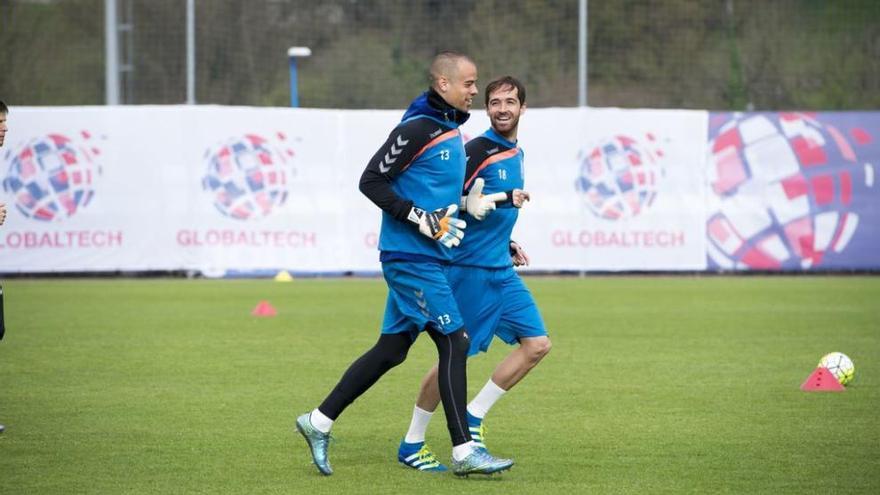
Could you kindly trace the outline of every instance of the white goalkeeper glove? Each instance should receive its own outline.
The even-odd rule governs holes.
[[[449,248],[459,245],[464,235],[464,230],[466,227],[466,221],[453,216],[458,210],[458,205],[452,204],[447,207],[428,212],[418,207],[413,207],[408,215],[408,220],[418,226],[420,232],[426,236],[431,238]]]
[[[481,194],[484,187],[484,179],[477,177],[467,196],[461,198],[462,208],[475,218],[480,221],[486,218],[491,211],[496,209],[496,202],[507,200],[507,193],[501,192],[485,195]]]

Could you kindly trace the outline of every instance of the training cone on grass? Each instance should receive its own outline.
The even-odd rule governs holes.
[[[264,300],[259,302],[255,308],[253,309],[251,314],[255,316],[266,317],[273,317],[277,315],[276,309],[267,301]]]
[[[275,275],[274,280],[277,282],[289,282],[293,281],[293,277],[289,272],[285,270],[281,270]]]
[[[801,386],[801,390],[806,391],[844,391],[845,389],[838,380],[827,368],[821,367],[817,367],[809,376]]]

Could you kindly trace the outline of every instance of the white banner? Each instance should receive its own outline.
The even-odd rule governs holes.
[[[227,270],[287,270],[299,272],[378,271],[377,233],[380,213],[358,190],[359,177],[368,161],[403,112],[195,106],[143,106],[139,107],[15,108],[9,116],[9,131],[0,158],[1,199],[11,211],[0,233],[0,272],[198,270],[217,275]],[[526,156],[526,188],[534,198],[522,211],[514,237],[529,251],[535,269],[598,270],[678,270],[706,268],[704,168],[707,125],[705,112],[598,109],[533,109],[521,118],[520,140]],[[489,124],[483,111],[476,111],[463,130],[467,138],[477,137]]]
[[[707,114],[700,111],[595,109],[542,109],[529,111],[522,117],[519,135],[525,158],[526,189],[532,194],[532,201],[523,208],[514,235],[532,254],[534,269],[621,270],[696,270],[705,268],[705,184],[704,173]]]

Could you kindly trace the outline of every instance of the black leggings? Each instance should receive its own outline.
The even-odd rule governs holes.
[[[375,345],[351,364],[338,383],[318,409],[329,418],[336,420],[345,408],[377,382],[387,371],[403,362],[414,340],[410,332],[396,334],[382,334]],[[464,328],[445,335],[431,327],[426,330],[437,346],[439,357],[439,371],[438,378],[440,393],[453,446],[462,444],[471,440],[466,419],[466,401],[467,393],[466,366],[467,352],[470,344]]]

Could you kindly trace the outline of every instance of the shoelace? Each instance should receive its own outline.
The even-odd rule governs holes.
[[[491,456],[485,449],[477,449],[475,452],[476,455],[475,460],[478,465],[490,463],[497,460]]]
[[[328,444],[326,445],[330,445],[331,443],[335,444],[337,442],[337,438],[329,433],[325,435],[327,436],[323,436],[320,438]]]
[[[429,463],[437,462],[435,456],[431,450],[427,445],[423,445],[421,449],[417,453],[419,461],[431,462]]]

